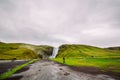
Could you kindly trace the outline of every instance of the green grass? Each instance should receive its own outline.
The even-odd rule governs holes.
[[[18,43],[4,43],[0,42],[0,59],[3,60],[9,60],[13,59],[22,60],[20,59],[24,60],[33,59],[42,58],[43,55],[47,55],[47,56],[51,55],[52,51],[52,47],[51,46],[43,45],[34,45],[30,44]]]
[[[6,79],[11,76],[13,75],[11,74],[13,74],[24,67],[36,61],[34,58],[33,60],[31,60],[28,62],[24,64],[18,66],[12,69],[7,72],[4,73],[0,75],[0,80]]]
[[[11,59],[15,58],[19,60],[22,59],[29,59],[38,58],[38,57],[32,50],[24,48],[18,48],[20,49],[6,51],[2,53],[0,53],[0,59]]]
[[[78,57],[85,58],[83,57],[87,58],[85,57],[91,58],[89,57],[100,58],[120,58],[120,50],[110,50],[102,48],[94,47],[95,46],[81,45],[74,45],[76,44],[71,45],[65,44],[67,45],[61,45],[59,49],[59,51],[57,57],[57,58],[62,57]]]
[[[62,45],[59,47],[59,51],[56,58],[55,59],[51,59],[58,62],[63,63],[62,57],[63,58],[64,56],[66,60],[66,63],[63,64],[75,66],[85,66],[96,67],[104,71],[120,72],[120,50],[118,49],[111,50],[109,49],[102,48],[86,45],[70,44],[65,44],[63,45]]]
[[[64,64],[68,65],[77,66],[87,66],[100,68],[102,70],[116,72],[120,72],[120,59],[116,58],[72,58],[68,57],[70,58],[65,58],[65,63]],[[62,58],[53,58],[55,59],[51,59],[58,62],[63,63],[63,61]]]

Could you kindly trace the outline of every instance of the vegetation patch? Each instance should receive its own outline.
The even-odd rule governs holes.
[[[0,75],[0,80],[6,79],[11,76],[13,75],[11,74],[13,74],[24,67],[36,61],[38,59],[35,59],[31,60],[28,62],[24,64],[18,66],[12,69],[7,72],[4,73]]]
[[[85,58],[83,57],[87,58],[91,58],[89,57],[94,58],[120,58],[120,50],[111,50],[103,48],[96,47],[87,45],[78,45],[72,44],[74,45],[70,44],[72,45],[67,44],[66,45],[62,45],[59,47],[59,51],[57,57],[57,58],[62,57],[76,57]]]
[[[3,60],[10,60],[14,59],[19,60],[25,60],[34,59],[43,58],[43,56],[46,57],[50,56],[51,54],[52,56],[52,49],[54,49],[50,46],[44,45],[34,45],[30,44],[18,43],[2,43],[1,41],[0,46],[0,59]]]
[[[120,47],[115,47],[114,50],[112,46],[112,49],[105,48],[101,48],[87,45],[71,44],[63,44],[65,45],[61,45],[59,48],[59,50],[56,58],[55,59],[51,59],[53,60],[67,65],[76,66],[81,66],[92,67],[96,67],[102,70],[102,71],[106,71],[119,72],[120,74],[120,50],[118,48]]]
[[[68,57],[70,58],[65,58],[65,63],[63,63],[63,59],[61,58],[55,58],[51,60],[53,60],[67,65],[76,66],[83,66],[96,67],[102,70],[103,71],[109,71],[116,72],[120,72],[120,59],[110,58],[72,58]]]

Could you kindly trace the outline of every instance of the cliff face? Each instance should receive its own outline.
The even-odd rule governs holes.
[[[51,54],[52,56],[52,51],[53,47],[45,45],[38,45],[40,46],[30,44],[20,43],[6,43],[0,42],[0,59],[4,59],[2,60],[7,59],[28,59],[43,58],[48,58]]]
[[[53,51],[53,47],[44,45],[40,45],[42,46],[38,46],[32,51],[36,51],[34,52],[37,53],[39,57],[43,59],[47,59],[52,55]]]

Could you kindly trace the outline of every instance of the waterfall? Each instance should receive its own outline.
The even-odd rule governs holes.
[[[55,58],[58,52],[59,48],[58,47],[56,48],[57,47],[53,48],[53,52],[51,57],[50,55],[50,58]]]

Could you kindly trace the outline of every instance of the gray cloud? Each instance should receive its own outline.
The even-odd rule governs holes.
[[[0,38],[2,41],[11,42],[24,42],[38,44],[45,44],[57,46],[61,44],[67,43],[86,44],[87,44],[104,47],[107,46],[113,46],[120,45],[120,40],[119,42],[120,36],[119,37],[120,31],[120,0],[69,0],[0,0]]]

